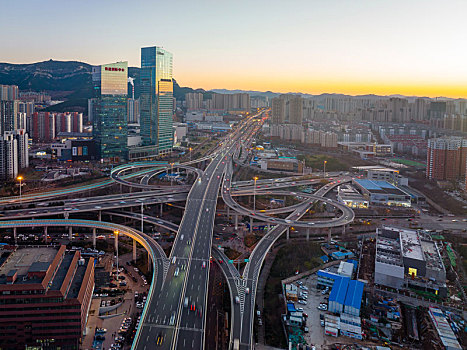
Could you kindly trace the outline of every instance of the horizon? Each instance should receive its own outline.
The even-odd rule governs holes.
[[[131,67],[140,67],[140,47],[156,45],[163,47],[174,54],[174,73],[181,85],[208,90],[216,89],[291,92],[316,95],[327,93],[342,94],[353,96],[373,94],[383,96],[395,95],[429,97],[467,98],[467,49],[457,43],[463,42],[463,32],[458,29],[467,7],[466,1],[454,0],[439,6],[435,0],[427,1],[415,0],[409,3],[399,0],[388,2],[360,0],[348,4],[333,0],[324,3],[316,1],[294,0],[287,3],[261,0],[212,6],[212,1],[206,0],[195,4],[188,1],[156,4],[146,0],[131,5],[129,12],[120,11],[123,1],[116,1],[110,6],[85,0],[79,3],[63,3],[57,0],[46,0],[47,6],[26,0],[20,4],[12,2],[5,4],[0,15],[0,22],[4,31],[15,31],[15,36],[0,37],[0,61],[16,64],[41,61],[53,55],[54,60],[78,61],[96,65],[119,61],[128,61]],[[70,24],[65,31],[55,30],[60,23],[57,19],[66,15]],[[171,15],[161,16],[155,22],[151,13],[158,12]],[[23,21],[17,21],[13,13],[22,12]]]

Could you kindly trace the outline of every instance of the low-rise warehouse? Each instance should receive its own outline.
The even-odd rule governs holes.
[[[368,199],[371,205],[379,205],[396,206],[411,207],[411,199],[410,195],[386,181],[375,180],[359,179],[354,179],[353,183],[362,193],[364,197]]]

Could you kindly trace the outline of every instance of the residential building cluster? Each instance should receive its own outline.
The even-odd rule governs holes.
[[[326,148],[337,148],[338,134],[333,132],[317,130],[307,129],[300,125],[293,124],[289,124],[281,125],[271,124],[269,128],[269,136],[273,138],[278,138],[282,140],[291,141],[296,141],[302,143],[318,145],[318,146]]]
[[[185,105],[187,112],[204,110],[209,112],[232,113],[243,113],[250,112],[251,107],[251,96],[247,93],[237,93],[229,94],[211,93],[211,98],[204,100],[202,92],[193,92],[185,94]],[[259,104],[258,99],[255,99],[255,107],[258,108]],[[267,107],[267,100],[266,105]]]
[[[0,176],[1,180],[15,178],[20,170],[29,167],[29,161],[28,136],[27,129],[27,115],[24,111],[25,104],[18,100],[18,86],[9,85],[0,85]]]
[[[83,114],[78,112],[64,113],[38,112],[34,112],[30,118],[28,118],[28,132],[34,143],[46,143],[51,142],[58,138],[60,135],[65,136],[70,133],[79,134],[83,133]]]

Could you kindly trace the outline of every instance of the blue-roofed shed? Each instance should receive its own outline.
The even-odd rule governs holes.
[[[327,255],[324,255],[319,258],[325,263],[326,263],[330,260],[329,259]]]
[[[350,279],[349,277],[338,276],[340,277],[336,278],[329,297],[329,301],[328,310],[334,313],[342,313],[345,301],[347,291]]]
[[[287,305],[287,311],[289,312],[293,312],[297,311],[293,302],[288,302]]]
[[[345,298],[344,312],[351,315],[358,316],[360,315],[360,311],[362,300],[363,295],[364,283],[360,281],[356,280],[350,280],[348,285],[347,294]]]

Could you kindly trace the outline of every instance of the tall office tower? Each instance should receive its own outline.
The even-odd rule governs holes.
[[[159,47],[154,46],[141,49],[140,93],[140,121],[142,142],[143,146],[155,146],[159,154],[169,153],[173,146],[173,80],[172,76],[173,70],[173,55],[169,52]]]
[[[8,101],[14,100],[18,100],[19,98],[19,93],[18,86],[14,85],[0,85],[0,100],[10,100]]]
[[[288,121],[290,124],[294,124],[301,125],[303,120],[303,99],[301,96],[297,95],[293,95],[288,98],[288,99],[286,103],[286,112],[288,108]]]
[[[13,131],[5,131],[0,138],[0,178],[3,179],[15,178],[18,174],[18,153],[17,140]]]
[[[128,130],[127,125],[127,94],[128,62],[118,62],[92,67],[92,79],[96,98],[92,99],[91,105],[92,111],[93,131],[93,135],[102,160],[108,162],[118,162],[128,158],[127,134]]]
[[[203,94],[201,93],[186,93],[185,96],[185,101],[187,110],[199,110],[203,108]]]
[[[280,97],[276,97],[272,99],[271,104],[271,118],[272,124],[281,124],[285,123],[285,116],[286,112],[285,107],[285,100]]]
[[[467,147],[467,139],[463,139],[459,137],[453,137],[449,138],[428,139],[428,143],[426,176],[430,179],[441,180],[456,180],[465,175],[466,169]]]

